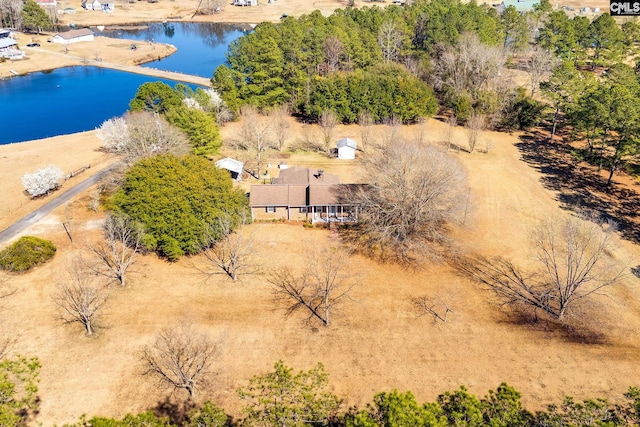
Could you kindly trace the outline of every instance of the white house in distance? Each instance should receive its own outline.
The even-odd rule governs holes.
[[[256,0],[233,0],[233,5],[238,6],[256,6],[258,5],[258,1]]]
[[[2,37],[4,38],[0,38],[0,52],[4,52],[8,51],[17,47],[17,42],[13,38],[7,37]]]
[[[342,138],[337,143],[337,159],[344,159],[351,160],[355,159],[355,153],[357,149],[357,144],[355,140],[348,138]]]
[[[64,44],[68,44],[86,41],[94,41],[94,32],[87,28],[82,29],[78,29],[72,30],[54,35],[52,39],[54,43]]]

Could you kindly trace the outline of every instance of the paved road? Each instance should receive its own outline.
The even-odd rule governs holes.
[[[41,207],[22,218],[6,229],[0,232],[0,244],[12,238],[22,231],[26,228],[36,223],[53,210],[93,185],[113,168],[113,166],[99,172],[93,176],[83,181],[51,200]]]

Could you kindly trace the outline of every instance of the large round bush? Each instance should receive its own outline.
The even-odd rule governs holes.
[[[117,191],[112,200],[112,209],[126,214],[144,226],[145,230],[143,241],[147,248],[156,251],[170,260],[176,260],[184,254],[194,254],[209,246],[220,237],[220,227],[215,227],[222,220],[229,222],[232,230],[245,219],[250,217],[247,197],[242,191],[235,189],[227,171],[216,168],[212,162],[194,155],[178,157],[171,155],[160,155],[141,160],[126,173],[122,187]]]
[[[50,241],[31,236],[24,236],[19,239],[8,247],[0,252],[0,268],[13,272],[24,272],[29,270],[34,267],[47,261],[55,255],[56,251],[54,244]]]

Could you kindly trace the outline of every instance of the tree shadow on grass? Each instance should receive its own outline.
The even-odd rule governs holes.
[[[191,401],[175,401],[168,397],[162,401],[158,402],[156,406],[152,409],[155,415],[159,417],[167,417],[173,425],[184,425],[188,419],[188,415],[190,411],[196,408],[196,405]]]
[[[573,318],[563,322],[548,318],[536,315],[531,309],[523,308],[515,308],[505,312],[504,323],[525,327],[534,332],[544,333],[545,335],[552,334],[567,342],[591,345],[602,345],[608,342],[606,336],[601,332],[596,330],[586,321],[581,320],[582,317]]]
[[[564,209],[574,211],[591,212],[595,213],[604,220],[612,220],[617,223],[623,237],[635,243],[640,243],[640,221],[636,215],[640,210],[640,195],[638,190],[626,188],[614,182],[610,185],[606,185],[606,180],[599,175],[596,168],[581,164],[572,154],[570,145],[559,142],[549,143],[546,137],[538,132],[530,132],[520,137],[516,146],[519,150],[524,161],[542,173],[541,181],[545,188],[558,192],[556,198]]]

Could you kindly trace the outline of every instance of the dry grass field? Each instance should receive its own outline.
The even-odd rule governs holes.
[[[139,353],[159,329],[187,320],[225,338],[224,350],[199,398],[212,400],[238,417],[241,403],[234,392],[255,374],[267,372],[279,358],[296,369],[308,369],[318,361],[326,364],[332,390],[345,399],[345,406],[366,404],[377,391],[392,389],[412,390],[420,401],[433,399],[440,393],[466,384],[472,392],[482,395],[505,380],[523,393],[525,402],[532,410],[560,400],[566,394],[580,398],[603,396],[617,400],[630,385],[640,385],[640,291],[638,279],[630,276],[583,308],[585,315],[581,329],[560,328],[547,324],[519,324],[491,300],[489,293],[458,277],[443,265],[429,265],[419,269],[377,263],[360,256],[348,255],[359,282],[353,293],[353,301],[345,303],[335,316],[333,326],[310,329],[296,316],[285,319],[272,303],[269,285],[262,275],[243,276],[237,284],[219,274],[206,281],[193,267],[194,258],[171,264],[150,255],[141,258],[126,288],[112,287],[101,327],[95,337],[85,337],[81,326],[61,323],[51,296],[68,267],[85,249],[86,241],[99,237],[97,228],[103,215],[88,210],[90,198],[87,193],[68,206],[75,242],[70,243],[61,226],[66,209],[60,208],[27,233],[52,239],[60,250],[50,263],[22,276],[13,276],[8,283],[17,293],[1,301],[0,314],[3,333],[19,338],[13,351],[40,357],[43,366],[40,385],[41,411],[35,422],[45,426],[74,421],[82,414],[115,416],[156,407],[171,395],[168,390],[158,390],[150,379],[140,376]],[[472,210],[458,236],[462,246],[488,254],[505,254],[521,259],[527,256],[526,237],[531,225],[541,218],[567,215],[559,206],[558,194],[543,187],[539,171],[521,160],[518,135],[485,132],[480,143],[489,147],[487,154],[451,151],[468,169]],[[256,223],[242,229],[256,240],[256,253],[265,269],[281,265],[302,265],[310,245],[325,245],[337,239],[330,231],[293,224]],[[319,155],[295,153],[287,162],[291,165],[318,166],[342,176],[345,183],[359,180],[358,162],[331,160]],[[414,294],[446,299],[452,310],[446,324],[434,324],[429,317],[419,317],[408,300]],[[422,129],[409,125],[402,130],[408,140],[422,134],[433,144],[443,139],[445,125],[430,119]],[[620,261],[638,264],[640,249],[624,240],[615,255]],[[311,129],[292,123],[290,144],[299,143]],[[357,126],[342,126],[336,129],[336,137],[349,136],[360,139]],[[238,132],[236,123],[222,129],[226,140]],[[14,186],[9,197],[31,204]],[[464,132],[457,128],[456,141],[464,145]],[[18,180],[14,175],[1,178],[4,184]],[[382,136],[389,130],[380,126],[375,133]],[[48,143],[32,143],[34,147],[48,147]]]
[[[193,268],[194,258],[171,264],[150,255],[140,258],[126,288],[112,287],[102,323],[95,337],[86,337],[81,326],[62,323],[51,297],[72,262],[86,252],[86,242],[99,238],[99,227],[105,213],[89,211],[90,190],[25,232],[53,240],[59,251],[51,262],[24,275],[10,277],[7,285],[17,292],[0,301],[1,334],[18,338],[13,352],[41,358],[40,412],[33,425],[49,426],[77,420],[81,414],[115,416],[156,407],[172,395],[168,390],[158,390],[152,381],[140,375],[139,352],[159,330],[187,320],[225,338],[224,350],[198,400],[210,399],[238,417],[241,404],[234,392],[254,375],[268,371],[279,358],[296,369],[308,369],[317,362],[325,363],[333,391],[345,399],[344,407],[366,404],[377,391],[392,389],[412,390],[420,401],[433,399],[440,393],[464,385],[480,396],[505,381],[522,391],[526,405],[533,410],[559,401],[567,394],[580,398],[603,396],[617,401],[630,385],[640,386],[640,280],[631,275],[584,306],[580,328],[564,328],[544,323],[520,323],[496,305],[487,292],[453,274],[445,265],[430,264],[415,270],[347,254],[359,279],[352,301],[344,304],[329,328],[309,329],[296,315],[288,319],[272,304],[270,287],[262,275],[243,276],[237,284],[219,274],[207,280]],[[577,183],[586,174],[567,157],[556,158],[553,170],[575,175],[550,175],[548,165],[534,155],[544,149],[516,134],[485,132],[479,145],[488,149],[486,154],[452,151],[468,169],[471,204],[464,228],[456,233],[461,246],[487,255],[506,254],[518,260],[527,259],[527,233],[538,219],[567,215],[567,193],[581,192],[606,201],[597,208],[617,213],[617,204],[610,194],[557,184],[568,176]],[[69,172],[90,163],[93,168],[65,184],[65,188],[115,161],[101,151],[95,131],[0,147],[0,228],[4,228],[48,200],[29,200],[22,191],[20,176],[52,163]],[[256,223],[241,229],[257,241],[256,254],[266,269],[281,265],[302,265],[307,248],[335,241],[337,237],[325,229],[306,229],[299,224]],[[174,19],[189,20],[195,9],[196,0],[120,3],[114,14],[82,11],[62,18],[78,25],[103,25]],[[334,0],[280,0],[253,8],[227,7],[221,14],[195,19],[225,22],[257,22],[278,19],[283,12],[294,16],[320,8],[325,14],[344,4]],[[360,162],[337,161],[320,155],[295,152],[287,160],[289,165],[318,167],[341,176],[343,182],[361,182]],[[434,324],[429,317],[419,317],[408,300],[413,294],[445,299],[453,310],[446,324]],[[446,133],[445,124],[431,119],[425,125],[403,127],[404,138],[440,143]],[[319,139],[319,129],[292,122],[288,145],[303,145],[307,139]],[[614,257],[631,267],[640,264],[640,247],[623,239]],[[137,61],[124,45],[100,48],[104,61]],[[628,199],[638,200],[638,182],[616,176],[616,187]],[[358,126],[338,126],[334,135],[360,140]],[[31,65],[40,70],[55,56],[33,52]],[[238,136],[240,123],[231,123],[221,130],[226,142]],[[587,4],[559,0],[553,4],[607,8],[600,0]],[[74,238],[71,244],[61,224],[69,215]],[[93,57],[96,48],[78,46],[77,57]],[[628,209],[629,228],[638,227],[633,209]],[[454,140],[464,146],[465,132],[457,128]],[[390,130],[381,125],[374,134],[384,137]],[[272,176],[277,176],[276,158],[269,169]],[[155,55],[157,51],[138,50],[137,55]],[[69,0],[62,0],[62,6],[80,7]]]

